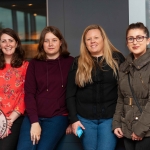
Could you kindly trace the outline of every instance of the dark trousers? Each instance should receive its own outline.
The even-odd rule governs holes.
[[[20,130],[21,125],[24,117],[22,116],[18,118],[14,121],[14,122],[11,128],[11,134],[10,134],[6,137],[4,139],[0,139],[0,150],[16,150],[19,136]]]
[[[124,138],[125,149],[128,150],[150,150],[150,137],[146,137],[144,138],[140,141],[134,141],[130,139]]]

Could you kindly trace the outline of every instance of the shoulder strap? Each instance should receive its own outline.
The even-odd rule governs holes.
[[[136,96],[130,82],[130,77],[128,72],[128,78],[129,84],[132,94],[133,97],[138,108],[140,112],[141,114],[142,112],[142,108],[141,108]]]

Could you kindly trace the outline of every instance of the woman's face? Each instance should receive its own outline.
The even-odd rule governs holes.
[[[7,34],[2,34],[1,38],[0,39],[0,45],[3,53],[5,57],[12,57],[12,56],[14,53],[17,46],[17,43],[14,38],[10,36]]]
[[[142,55],[146,52],[146,48],[149,43],[150,40],[145,37],[147,36],[142,29],[132,29],[130,30],[129,31],[127,35],[127,46],[130,51],[131,52],[132,52],[135,58],[136,59]]]
[[[88,50],[92,56],[96,56],[96,57],[104,55],[103,54],[104,42],[101,34],[99,30],[100,29],[92,29],[88,31],[85,36],[85,43]]]
[[[58,38],[59,37],[56,37],[53,33],[49,32],[45,35],[45,37],[43,45],[44,50],[46,53],[48,59],[57,59],[55,58],[59,57],[59,53],[60,47],[62,43]]]

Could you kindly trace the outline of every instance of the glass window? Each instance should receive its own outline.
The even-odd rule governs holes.
[[[0,29],[8,27],[8,28],[12,28],[12,14],[11,16],[12,13],[10,9],[0,7]]]
[[[26,52],[26,58],[29,59],[33,58],[36,55],[37,51],[38,42],[40,34],[42,30],[46,25],[46,0],[30,0],[30,4],[25,1],[14,1],[13,3],[13,0],[6,0],[2,2],[0,0],[0,29],[5,28],[11,28],[15,30],[18,34],[22,42],[22,44]]]
[[[21,39],[21,40],[25,39],[25,23],[24,19],[25,21],[24,16],[24,12],[18,11],[16,11],[17,19],[18,32],[19,36]]]

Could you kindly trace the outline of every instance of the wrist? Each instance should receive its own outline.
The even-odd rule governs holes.
[[[19,117],[21,114],[21,113],[15,110],[12,112],[15,112]]]
[[[30,125],[33,126],[39,125],[39,122],[35,122]]]

